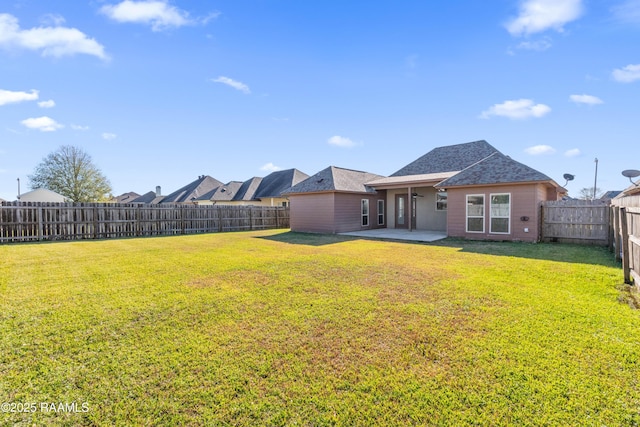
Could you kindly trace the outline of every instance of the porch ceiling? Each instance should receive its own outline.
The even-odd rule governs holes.
[[[432,186],[460,172],[458,171],[453,171],[451,172],[413,175],[397,176],[377,179],[366,183],[366,185],[377,189],[383,189],[404,188],[409,186],[414,187],[427,185]]]

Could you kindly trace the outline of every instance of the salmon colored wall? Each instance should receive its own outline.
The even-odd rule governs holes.
[[[452,237],[462,237],[470,239],[506,240],[535,242],[539,240],[540,207],[542,202],[556,192],[548,192],[544,184],[524,184],[522,185],[498,186],[456,189],[448,189],[448,218],[447,234]],[[505,234],[490,233],[490,194],[509,193],[511,198],[510,234]],[[485,216],[484,220],[485,228],[484,233],[466,232],[466,195],[481,194],[485,196]],[[521,217],[528,217],[527,221]]]
[[[386,224],[379,227],[377,216],[377,200],[385,200],[385,209],[387,209],[386,202],[386,191],[382,190],[374,194],[340,193],[326,193],[289,195],[291,231],[327,233],[337,233],[387,227]],[[361,203],[362,199],[369,199],[369,226],[362,227]]]
[[[289,199],[290,203],[290,227],[292,231],[328,233],[334,233],[334,193],[322,193],[320,194],[306,194],[290,195]]]

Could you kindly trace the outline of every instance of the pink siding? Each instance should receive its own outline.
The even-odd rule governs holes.
[[[377,225],[377,201],[386,199],[386,191],[379,191],[375,194],[341,193],[325,193],[290,195],[291,230],[303,232],[336,233],[386,227]],[[361,203],[362,199],[369,199],[369,226],[362,227]]]
[[[294,194],[289,196],[290,206],[290,227],[292,231],[327,233],[334,233],[334,193],[321,193],[319,194]]]
[[[546,200],[552,195],[544,184],[524,184],[522,185],[512,185],[456,189],[448,189],[448,208],[447,219],[448,223],[447,232],[449,236],[474,239],[529,241],[533,242],[539,239],[540,206],[542,201]],[[511,199],[510,234],[504,234],[490,233],[490,210],[489,195],[497,193],[510,193]],[[472,194],[483,194],[485,198],[485,216],[484,220],[485,228],[484,233],[466,233],[466,196]],[[553,194],[555,198],[555,190]]]
[[[377,194],[365,194],[335,193],[335,233],[380,228],[377,224],[377,200],[386,200],[386,191],[377,191]],[[369,226],[362,226],[361,204],[362,199],[369,199]]]

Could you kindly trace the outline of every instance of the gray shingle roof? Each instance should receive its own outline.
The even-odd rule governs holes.
[[[336,191],[346,192],[369,193],[375,193],[374,189],[365,185],[365,183],[381,178],[382,176],[366,172],[330,166],[288,189],[285,193],[290,194]]]
[[[237,191],[232,200],[235,201],[249,201],[254,199],[254,195],[263,178],[261,177],[254,177],[242,183],[242,184]]]
[[[152,191],[150,191],[130,201],[129,203],[151,203],[156,197],[156,192]]]
[[[492,184],[544,181],[553,181],[550,177],[534,169],[516,161],[505,155],[499,152],[495,152],[488,157],[472,165],[453,176],[437,184],[436,187],[443,188],[462,186]]]
[[[177,190],[163,198],[161,203],[178,203],[191,202],[206,193],[224,184],[208,175],[202,175],[196,180]]]
[[[243,182],[237,181],[232,181],[214,189],[195,199],[197,201],[228,201],[232,200],[238,190],[241,186]]]
[[[260,199],[265,198],[280,197],[283,191],[288,189],[309,177],[310,176],[296,169],[289,169],[287,170],[275,171],[263,178],[255,192],[253,199]]]
[[[436,148],[395,172],[390,176],[398,176],[428,174],[455,171],[460,171],[498,151],[486,141],[482,140],[472,142]]]

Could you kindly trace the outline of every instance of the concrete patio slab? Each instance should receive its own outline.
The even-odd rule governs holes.
[[[392,229],[382,228],[380,229],[366,230],[342,233],[338,233],[342,235],[376,239],[387,239],[413,241],[431,242],[443,239],[447,237],[445,232],[424,230],[414,230],[410,231],[403,229]]]

